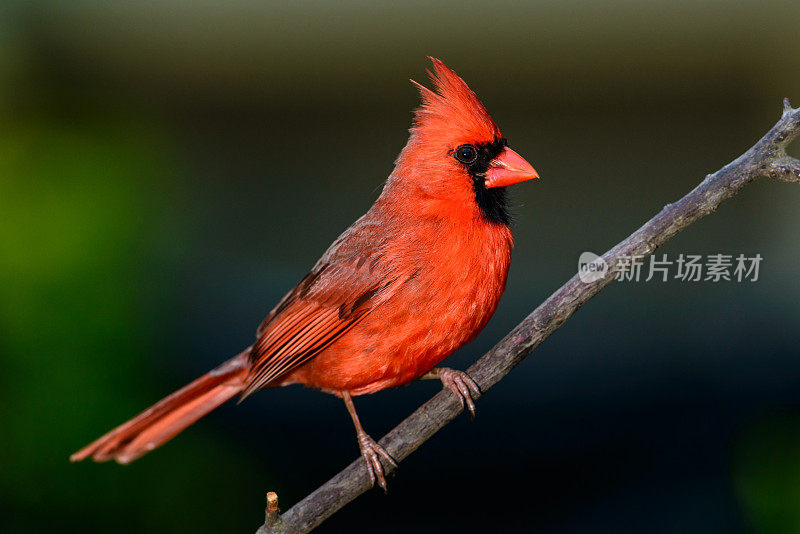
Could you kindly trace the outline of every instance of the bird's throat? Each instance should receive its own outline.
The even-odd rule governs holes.
[[[507,205],[507,198],[506,189],[502,187],[491,188],[491,189],[485,187],[481,177],[477,180],[473,180],[473,186],[475,190],[475,200],[482,218],[489,222],[509,226],[511,221]]]

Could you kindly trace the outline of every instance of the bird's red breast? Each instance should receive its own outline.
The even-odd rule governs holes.
[[[258,339],[250,354],[251,368],[245,395],[265,386],[298,383],[331,392],[369,393],[408,382],[420,376],[478,334],[494,312],[505,287],[513,243],[506,210],[504,186],[538,176],[531,166],[511,149],[480,101],[461,78],[439,61],[432,58],[435,92],[418,84],[424,102],[416,112],[410,137],[374,206],[337,239],[302,282],[280,302],[258,329]]]

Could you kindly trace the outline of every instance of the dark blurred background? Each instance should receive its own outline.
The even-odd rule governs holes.
[[[129,466],[68,463],[68,454],[250,344],[256,326],[283,293],[299,280],[333,239],[371,205],[403,144],[418,97],[407,78],[425,80],[426,54],[441,57],[477,91],[514,148],[534,163],[543,180],[513,188],[517,248],[504,301],[481,337],[447,361],[464,369],[576,271],[581,251],[603,252],[757,140],[779,117],[782,96],[800,102],[800,3],[593,1],[404,3],[207,1],[73,2],[4,0],[0,8],[0,475],[2,532],[253,532],[262,520],[265,491],[276,490],[287,508],[358,456],[354,433],[343,405],[333,397],[296,387],[262,392],[238,407],[228,404],[158,451]],[[326,522],[320,532],[652,532],[657,533],[800,532],[800,284],[800,187],[759,182],[669,243],[659,254],[762,254],[761,276],[756,283],[615,283],[590,303],[479,402],[477,422],[461,416],[400,466],[387,497],[374,490]],[[380,437],[439,389],[438,383],[427,382],[356,399],[362,419],[372,436]]]

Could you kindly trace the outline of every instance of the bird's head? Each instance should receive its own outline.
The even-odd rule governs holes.
[[[505,187],[538,177],[537,172],[527,161],[509,147],[499,129],[475,94],[459,76],[438,59],[430,58],[434,69],[428,73],[434,85],[435,92],[412,80],[422,95],[422,105],[416,110],[409,143],[398,158],[396,172],[430,196],[449,199],[450,203],[472,202],[482,217],[491,221],[508,224],[508,217],[505,206]]]

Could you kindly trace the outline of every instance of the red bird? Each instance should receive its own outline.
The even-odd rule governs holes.
[[[371,481],[387,488],[380,458],[396,466],[391,456],[362,429],[351,398],[405,384],[420,378],[439,378],[474,415],[473,395],[479,394],[478,385],[464,372],[434,366],[477,336],[493,314],[505,287],[513,243],[504,187],[538,177],[533,167],[509,147],[496,124],[468,85],[442,62],[432,57],[435,92],[415,82],[423,97],[407,141],[376,203],[332,244],[308,275],[278,303],[258,328],[256,342],[246,350],[70,456],[74,462],[89,458],[128,463],[165,443],[194,422],[236,395],[244,398],[261,388],[300,384],[342,397],[355,425],[359,446]]]

